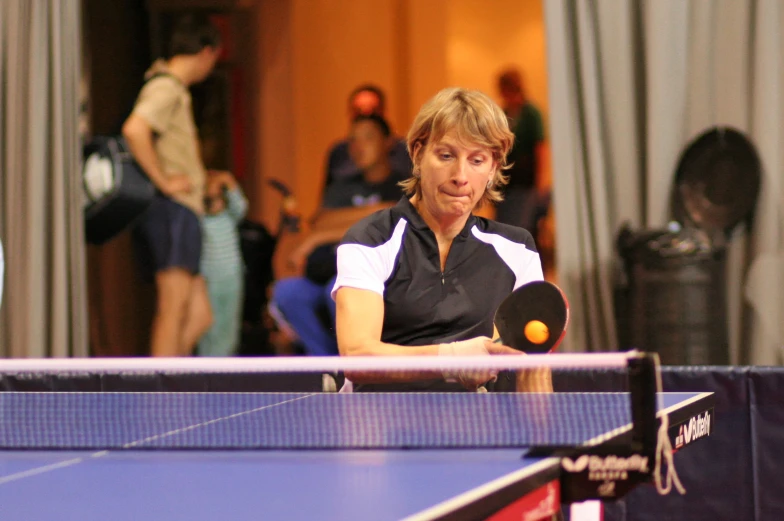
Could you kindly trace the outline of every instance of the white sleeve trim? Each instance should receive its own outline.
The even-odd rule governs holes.
[[[514,242],[500,235],[482,232],[475,226],[471,228],[473,235],[480,241],[493,246],[499,256],[503,261],[512,271],[516,278],[514,288],[515,289],[527,283],[544,279],[540,258],[537,252],[527,249],[524,244]]]
[[[358,244],[341,244],[337,250],[337,277],[331,293],[333,300],[338,289],[342,287],[349,287],[373,291],[383,296],[386,282],[391,275],[395,264],[395,259],[402,246],[402,241],[407,222],[402,218],[397,224],[391,237],[387,242],[375,247],[371,247]]]

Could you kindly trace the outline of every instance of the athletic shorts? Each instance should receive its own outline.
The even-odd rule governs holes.
[[[195,275],[199,273],[202,245],[202,233],[200,219],[193,211],[169,198],[159,194],[138,222],[134,230],[134,236],[138,260],[144,277],[152,281],[156,273],[171,268],[182,268]]]

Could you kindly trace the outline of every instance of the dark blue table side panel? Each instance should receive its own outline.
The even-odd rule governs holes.
[[[784,371],[780,368],[757,368],[749,372],[751,438],[754,442],[751,447],[754,470],[755,519],[761,521],[769,519],[784,519],[784,484],[782,484],[782,466],[784,458]]]
[[[696,391],[713,392],[715,396],[714,430],[710,437],[702,439],[675,455],[676,468],[687,492],[683,497],[676,492],[661,497],[653,486],[642,486],[632,491],[623,501],[623,505],[613,505],[606,509],[605,521],[658,521],[662,519],[662,512],[678,512],[677,519],[696,521],[728,521],[743,520],[754,521],[753,471],[750,453],[752,442],[749,415],[748,368],[695,366],[697,367],[664,367],[662,373],[664,391]],[[765,521],[784,517],[759,517],[756,521]]]

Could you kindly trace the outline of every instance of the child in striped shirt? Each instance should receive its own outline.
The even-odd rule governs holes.
[[[201,263],[201,272],[206,279],[213,316],[213,323],[210,329],[203,335],[198,344],[197,354],[201,356],[230,356],[236,353],[240,335],[244,280],[244,266],[241,252],[238,225],[245,216],[247,209],[247,201],[235,178],[228,172],[211,171],[208,178],[205,196],[205,215],[203,221],[203,241]]]

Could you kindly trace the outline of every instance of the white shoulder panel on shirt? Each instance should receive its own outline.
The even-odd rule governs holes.
[[[371,290],[383,296],[384,292],[384,285],[391,275],[395,264],[395,259],[402,246],[402,242],[407,223],[406,219],[400,219],[396,226],[390,239],[386,242],[374,247],[357,244],[341,244],[337,250],[337,278],[331,293],[333,300],[337,290],[342,286]]]
[[[500,235],[480,231],[475,225],[471,231],[474,236],[480,241],[493,246],[497,254],[512,271],[516,278],[514,290],[526,283],[537,280],[543,280],[543,275],[540,258],[538,253],[529,249],[523,244],[514,242]]]

